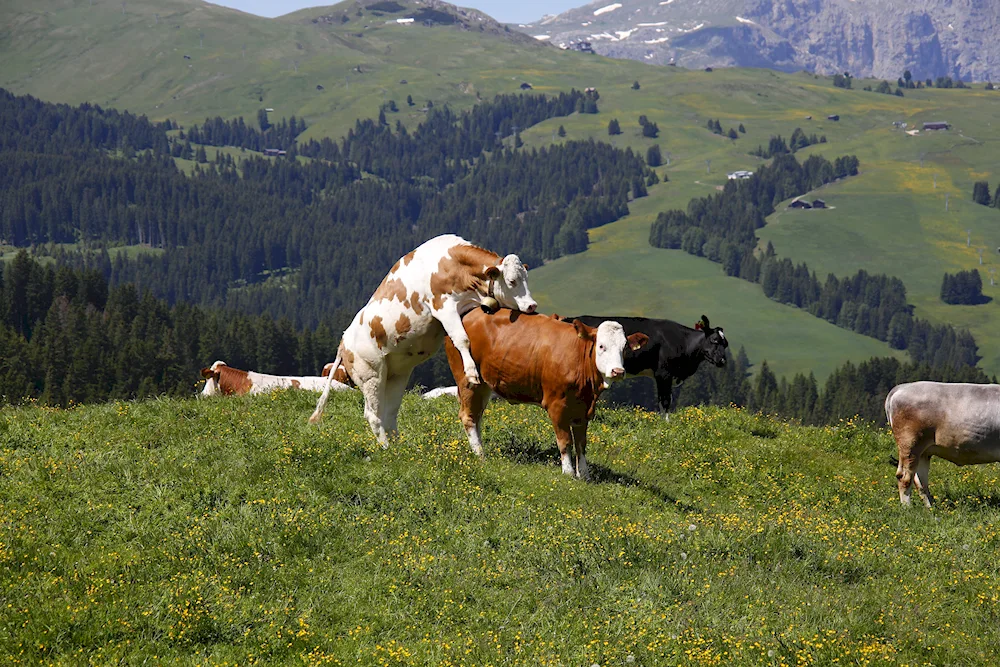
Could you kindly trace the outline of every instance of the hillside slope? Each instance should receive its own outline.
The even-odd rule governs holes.
[[[578,48],[585,42],[598,54],[662,64],[674,63],[688,68],[721,67],[766,67],[790,72],[804,70],[827,74],[849,71],[856,76],[895,79],[908,69],[918,78],[949,76],[966,80],[982,81],[1000,77],[1000,49],[994,35],[1000,27],[1000,6],[988,0],[921,0],[901,5],[891,0],[667,0],[625,0],[613,3],[597,0],[555,16],[548,16],[535,23],[519,26],[525,33],[564,47]]]
[[[354,2],[296,12],[277,19],[266,19],[196,0],[133,0],[124,4],[104,2],[88,4],[68,0],[16,1],[0,7],[0,49],[5,65],[0,76],[0,87],[51,101],[77,103],[85,101],[146,114],[155,119],[172,118],[186,125],[214,115],[255,117],[259,108],[273,108],[278,116],[307,117],[312,124],[311,136],[340,136],[358,119],[377,115],[379,104],[393,98],[402,105],[409,93],[417,101],[407,122],[419,120],[419,108],[428,100],[471,106],[479,96],[518,90],[521,72],[539,68],[558,70],[566,60],[558,51],[500,26],[487,17],[434,2],[380,3],[400,10],[385,12],[359,8]],[[429,28],[421,22],[397,23],[397,19],[426,15],[437,19]]]
[[[0,654],[2,662],[240,664],[596,664],[606,665],[705,664],[991,664],[998,632],[997,469],[934,463],[935,511],[899,508],[888,434],[848,421],[835,428],[803,428],[737,410],[684,410],[666,422],[649,413],[601,409],[591,426],[589,451],[596,481],[585,484],[560,475],[550,424],[542,412],[529,406],[491,405],[484,420],[485,460],[471,455],[452,399],[403,401],[402,439],[383,451],[372,439],[356,393],[336,395],[320,428],[305,423],[316,397],[303,391],[244,399],[123,402],[65,410],[0,409],[0,585],[9,604],[0,618]]]

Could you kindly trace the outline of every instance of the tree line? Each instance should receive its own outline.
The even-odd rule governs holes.
[[[642,196],[658,178],[639,155],[592,141],[575,141],[539,150],[515,150],[501,141],[505,133],[550,115],[571,113],[579,101],[596,102],[597,92],[573,92],[549,98],[532,95],[501,96],[462,114],[436,107],[413,133],[362,120],[342,141],[307,142],[298,154],[313,154],[310,160],[268,158],[252,152],[239,161],[218,153],[184,174],[170,154],[191,139],[166,134],[175,126],[90,107],[57,106],[6,94],[0,100],[0,162],[0,241],[20,247],[74,244],[47,251],[61,263],[98,270],[114,285],[131,282],[172,304],[182,301],[288,319],[297,327],[343,327],[372,292],[394,261],[424,240],[440,233],[456,233],[503,254],[515,252],[531,265],[587,247],[586,230],[626,215],[629,200]],[[229,132],[259,133],[245,123],[231,121],[204,125],[196,131],[219,139]],[[153,251],[134,256],[114,250],[123,245],[147,246]]]
[[[322,325],[315,330],[299,330],[286,318],[241,315],[180,303],[172,306],[130,283],[111,287],[99,271],[43,264],[22,251],[0,266],[0,361],[0,404],[32,400],[51,405],[153,397],[158,395],[189,396],[201,388],[199,369],[221,359],[234,367],[284,375],[316,375],[335,354],[341,332]],[[882,403],[888,390],[897,383],[923,379],[954,382],[988,382],[988,378],[977,368],[905,363],[890,358],[843,364],[820,387],[813,374],[777,379],[765,360],[752,378],[750,373],[753,365],[743,348],[722,368],[706,366],[676,389],[675,405],[735,405],[796,419],[805,424],[833,423],[857,414],[876,423],[884,423]],[[609,402],[655,408],[653,381],[639,378],[615,385],[607,395]],[[418,367],[410,384],[429,387],[454,383],[442,353]]]
[[[839,157],[832,163],[819,155],[812,155],[801,164],[791,155],[778,155],[770,165],[763,166],[749,179],[741,181],[729,180],[721,193],[692,200],[686,212],[677,210],[660,213],[650,230],[650,243],[657,248],[674,248],[721,263],[726,274],[761,284],[763,291],[769,298],[802,308],[841,327],[888,342],[893,348],[906,350],[915,362],[948,367],[973,366],[978,362],[978,348],[971,334],[948,325],[935,325],[913,316],[913,307],[906,302],[905,288],[899,279],[860,271],[852,277],[839,279],[831,274],[823,282],[804,264],[794,265],[790,259],[778,259],[771,244],[762,252],[756,251],[757,241],[756,233],[779,202],[803,194],[833,180],[858,173],[858,162],[855,156]]]

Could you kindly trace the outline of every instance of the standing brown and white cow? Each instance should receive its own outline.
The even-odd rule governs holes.
[[[216,361],[210,367],[201,369],[201,375],[206,381],[201,396],[261,394],[269,392],[273,390],[291,388],[318,391],[323,391],[330,382],[327,376],[332,365],[328,363],[324,370],[323,376],[280,376],[265,374],[233,368],[222,361]],[[331,389],[339,391],[351,388],[335,378]],[[342,370],[338,368],[336,376],[347,379]]]
[[[911,503],[911,487],[914,480],[925,506],[930,507],[933,500],[928,488],[931,456],[938,456],[961,466],[1000,461],[1000,385],[920,381],[898,385],[888,393],[885,403],[885,412],[897,444],[898,454],[897,478],[900,502],[905,506]]]
[[[626,338],[622,324],[610,321],[603,322],[595,329],[577,320],[571,323],[541,315],[526,315],[505,308],[491,314],[477,308],[462,319],[470,341],[472,355],[478,364],[484,384],[469,386],[464,380],[462,359],[454,345],[446,341],[448,361],[456,381],[461,405],[460,415],[474,453],[482,455],[479,424],[492,392],[510,401],[537,404],[547,411],[554,427],[564,474],[574,475],[574,466],[569,445],[574,444],[577,478],[588,479],[589,472],[586,456],[586,437],[588,424],[594,413],[597,399],[610,382],[625,377],[623,355],[626,345],[635,352],[648,342],[646,334],[636,333]]]
[[[462,323],[462,315],[483,304],[500,305],[530,313],[538,307],[527,287],[527,269],[515,254],[503,257],[473,245],[456,235],[443,235],[429,240],[397,261],[369,301],[357,314],[343,334],[335,366],[342,363],[348,374],[362,391],[365,399],[365,415],[374,434],[384,446],[396,430],[398,413],[404,391],[413,369],[439,349],[446,332],[461,355],[464,380],[475,386],[481,381],[469,350],[469,341]],[[324,391],[310,420],[315,424],[321,417],[330,392]]]

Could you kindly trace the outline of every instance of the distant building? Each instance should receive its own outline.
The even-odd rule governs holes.
[[[946,122],[940,121],[936,121],[932,122],[923,122],[923,130],[945,130],[950,129],[950,124]]]
[[[580,41],[582,42],[571,43],[568,48],[574,50],[585,53],[589,53],[593,54],[595,53],[592,47],[592,43],[588,41]]]
[[[520,84],[520,89],[523,90],[530,90],[533,88],[531,84],[526,82],[522,82],[524,83]]]
[[[316,87],[317,90],[324,90],[324,88],[321,84],[317,84]]]
[[[838,114],[832,114],[827,116],[827,120],[834,121],[839,121],[840,119]]]
[[[749,179],[753,175],[753,171],[742,170],[738,170],[728,174],[727,177],[730,180],[742,180]]]
[[[398,18],[400,19],[396,19],[396,23],[399,24],[409,24],[414,23],[415,19],[413,18]]]
[[[280,156],[284,156],[288,153],[284,150],[273,148],[265,148],[263,152],[265,156],[273,156],[275,157]]]
[[[812,208],[819,209],[826,208],[826,204],[824,200],[820,199],[815,199],[812,203]]]
[[[797,199],[789,204],[788,208],[793,209],[811,209],[812,207],[808,202]]]

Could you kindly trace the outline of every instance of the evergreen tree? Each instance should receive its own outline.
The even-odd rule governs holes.
[[[973,194],[973,201],[978,204],[985,206],[991,206],[991,199],[989,185],[987,181],[978,181],[974,183]]]
[[[654,144],[647,149],[646,158],[646,163],[651,167],[659,167],[662,163],[662,157],[659,145]]]
[[[610,119],[608,127],[608,134],[612,136],[619,135],[622,133],[619,123],[617,119]]]

